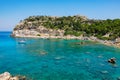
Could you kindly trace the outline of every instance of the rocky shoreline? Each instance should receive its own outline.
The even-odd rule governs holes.
[[[31,30],[26,30],[28,29],[20,30],[14,30],[12,34],[13,37],[19,37],[34,38],[44,38],[59,39],[75,39],[84,40],[88,40],[98,42],[104,44],[108,46],[112,46],[120,48],[120,38],[117,38],[117,39],[113,41],[109,40],[101,40],[93,36],[88,37],[86,36],[80,35],[82,36],[77,36],[69,35],[65,36],[64,33],[64,31],[62,30],[57,30],[47,29],[43,27],[42,26],[39,30],[41,31]]]
[[[1,74],[0,75],[0,80],[26,80],[26,77],[24,76],[19,76],[21,75],[16,76],[12,76],[9,72],[5,72]]]

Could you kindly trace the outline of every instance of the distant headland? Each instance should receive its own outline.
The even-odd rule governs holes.
[[[54,38],[71,39],[75,39],[88,40],[97,41],[104,44],[112,46],[120,47],[120,19],[116,19],[110,20],[112,19],[101,20],[89,19],[85,16],[76,15],[74,16],[64,16],[60,17],[44,16],[31,16],[25,19],[20,21],[20,23],[16,25],[13,31],[12,36],[17,37],[26,37],[43,38]]]

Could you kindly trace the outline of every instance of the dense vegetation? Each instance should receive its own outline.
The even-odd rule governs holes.
[[[41,25],[46,27],[49,28],[56,29],[60,29],[65,30],[65,35],[71,34],[70,35],[80,36],[81,34],[87,36],[95,36],[101,39],[108,39],[113,40],[117,38],[118,37],[120,37],[120,19],[116,19],[110,20],[112,19],[102,20],[98,20],[88,19],[84,16],[80,16],[76,15],[77,16],[70,16],[64,17],[66,16],[61,17],[57,17],[45,16],[29,16],[31,17],[24,19],[26,20],[20,21],[24,24],[20,26],[17,25],[15,29],[18,29],[19,26],[19,29],[27,28],[31,29],[34,28],[34,29]],[[107,35],[109,36],[104,36]]]

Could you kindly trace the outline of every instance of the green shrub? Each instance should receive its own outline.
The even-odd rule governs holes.
[[[37,34],[37,36],[42,36],[39,34]]]

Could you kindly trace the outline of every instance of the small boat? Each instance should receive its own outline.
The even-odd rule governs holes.
[[[19,44],[26,44],[26,41],[24,40],[22,40],[17,43]]]

